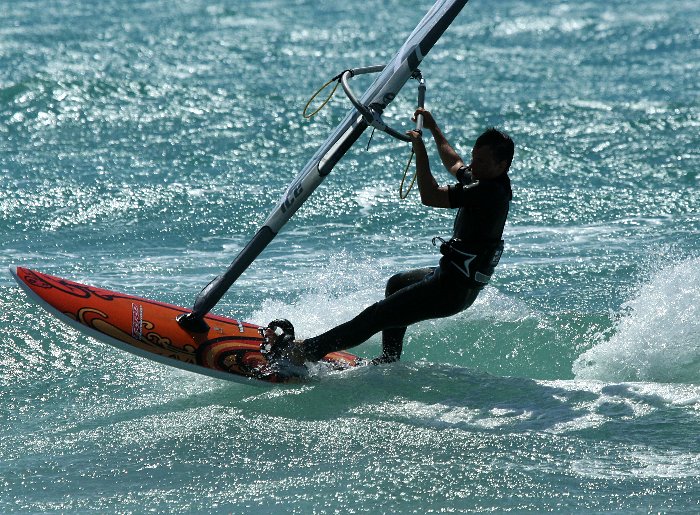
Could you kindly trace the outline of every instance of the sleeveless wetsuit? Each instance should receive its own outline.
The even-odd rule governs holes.
[[[457,174],[458,184],[449,187],[449,199],[451,208],[459,208],[455,221],[450,248],[455,247],[456,253],[445,254],[437,267],[412,270],[394,275],[387,283],[385,299],[370,306],[353,319],[318,336],[304,341],[307,359],[318,360],[328,353],[353,347],[362,343],[378,332],[383,331],[383,358],[389,361],[399,359],[407,326],[423,320],[451,316],[467,308],[472,304],[492,273],[502,248],[502,235],[512,196],[509,177],[505,174],[493,180],[475,180],[464,166]]]

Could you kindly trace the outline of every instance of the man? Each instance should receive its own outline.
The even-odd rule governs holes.
[[[442,243],[440,250],[443,255],[437,267],[402,272],[390,278],[386,287],[386,297],[366,309],[353,319],[318,336],[299,341],[294,340],[293,329],[279,334],[279,321],[272,322],[278,333],[267,338],[265,344],[273,349],[270,361],[298,366],[307,361],[318,361],[328,353],[354,347],[382,330],[382,354],[373,363],[387,363],[399,360],[407,326],[423,320],[451,316],[471,306],[481,289],[487,284],[500,257],[503,247],[502,235],[512,196],[508,172],[514,153],[514,144],[509,136],[493,128],[486,130],[477,140],[472,151],[470,164],[466,165],[448,142],[429,111],[419,108],[413,116],[423,115],[423,127],[431,132],[443,165],[459,181],[456,185],[440,186],[432,175],[425,145],[420,132],[408,131],[416,157],[417,181],[422,204],[439,208],[458,208],[451,241]]]

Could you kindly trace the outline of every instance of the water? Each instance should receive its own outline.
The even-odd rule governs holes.
[[[127,355],[75,333],[29,303],[6,273],[0,280],[1,366],[0,512],[7,513],[292,513],[562,512],[691,513],[700,510],[700,240],[700,114],[697,78],[700,74],[700,6],[693,0],[565,3],[473,0],[423,63],[428,104],[459,151],[466,156],[478,132],[492,124],[511,132],[518,146],[512,174],[515,198],[506,232],[507,248],[496,278],[467,313],[411,327],[401,364],[356,370],[304,386],[263,389],[204,378]],[[307,99],[323,82],[345,68],[385,62],[429,7],[429,2],[374,1],[320,2],[0,0],[0,268],[19,263],[60,276],[187,306],[201,287],[226,267],[268,215],[288,183],[350,106],[339,94],[310,124],[299,115]],[[395,271],[437,262],[430,238],[449,235],[453,213],[421,207],[415,194],[400,202],[397,191],[409,149],[378,134],[366,151],[366,134],[215,310],[259,323],[281,315],[293,319],[302,335],[312,335],[345,320],[382,295],[385,280]],[[393,125],[407,127],[416,92],[408,86],[386,115]],[[370,358],[380,350],[376,337],[355,350]]]

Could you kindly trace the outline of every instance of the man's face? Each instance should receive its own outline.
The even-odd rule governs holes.
[[[491,148],[487,146],[481,146],[473,148],[471,156],[471,162],[468,167],[475,179],[494,179],[506,171],[506,161],[497,161],[494,156]]]

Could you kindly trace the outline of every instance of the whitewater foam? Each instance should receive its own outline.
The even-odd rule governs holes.
[[[602,341],[582,354],[573,364],[573,372],[577,378],[622,381],[644,381],[678,383],[699,383],[700,377],[700,259],[694,258],[661,270],[639,288],[634,297],[623,305],[622,315],[617,322],[613,335],[606,341]]]

